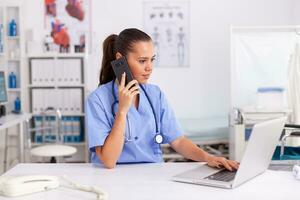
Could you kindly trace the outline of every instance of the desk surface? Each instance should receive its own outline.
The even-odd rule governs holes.
[[[5,175],[45,174],[50,175],[66,175],[73,180],[82,184],[97,185],[109,193],[109,199],[114,200],[128,199],[133,200],[150,199],[148,200],[165,199],[179,200],[186,199],[207,199],[211,200],[216,199],[228,200],[255,199],[299,199],[299,195],[300,181],[295,180],[291,172],[266,171],[265,173],[249,181],[237,188],[233,189],[225,189],[175,182],[170,180],[173,175],[199,166],[199,163],[153,163],[151,164],[143,164],[119,165],[114,169],[109,170],[102,167],[89,164],[19,164],[7,172]],[[63,187],[55,190],[35,194],[14,199],[30,200],[35,199],[39,200],[42,199],[62,199],[66,200],[71,199],[95,199],[95,194],[72,190]],[[8,199],[1,196],[0,199]]]

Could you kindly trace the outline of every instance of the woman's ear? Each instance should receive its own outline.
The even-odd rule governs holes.
[[[118,59],[122,57],[122,54],[118,52],[116,54],[116,59]]]

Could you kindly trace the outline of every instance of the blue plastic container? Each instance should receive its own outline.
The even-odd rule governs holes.
[[[14,102],[14,111],[19,113],[21,110],[21,102],[19,97],[17,97]]]
[[[17,25],[14,19],[13,18],[9,24],[9,36],[17,36]]]
[[[14,73],[15,72],[11,72],[9,76],[9,88],[16,88],[17,87],[17,83],[16,76]]]

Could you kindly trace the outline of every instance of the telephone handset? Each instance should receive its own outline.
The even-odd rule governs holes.
[[[57,188],[60,186],[64,187],[64,185],[60,184],[59,177],[55,176],[41,175],[26,175],[24,176],[0,176],[0,194],[9,197],[14,197],[18,196],[27,195],[33,193],[45,191]],[[62,176],[61,179],[68,183],[73,189],[82,191],[95,193],[97,196],[97,200],[108,200],[108,194],[104,191],[98,187],[79,184],[69,179],[65,176]]]
[[[24,176],[1,176],[0,179],[0,194],[10,197],[14,197],[38,192],[50,190],[59,187],[59,182],[58,177],[54,176],[38,175],[26,175]]]

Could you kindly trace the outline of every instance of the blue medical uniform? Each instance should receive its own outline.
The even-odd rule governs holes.
[[[122,152],[117,162],[118,163],[156,162],[163,162],[160,145],[155,142],[156,128],[153,112],[145,94],[141,88],[139,88],[140,96],[138,108],[131,106],[127,114],[125,137],[129,138],[129,127],[132,141],[130,142],[125,142]],[[114,87],[112,90],[113,81],[112,81],[98,87],[98,88],[89,95],[86,102],[86,121],[88,133],[88,143],[91,154],[91,159],[93,163],[101,163],[95,153],[95,147],[103,145],[107,136],[109,135],[113,126],[115,120],[112,111],[112,106],[116,100],[118,100],[118,87],[115,82]],[[167,102],[165,95],[162,92],[157,86],[150,84],[142,84],[153,105],[158,123],[158,128],[160,133],[163,137],[163,143],[169,143],[183,134],[176,119],[173,111]],[[114,112],[117,113],[118,109],[118,103],[114,106]],[[117,99],[115,99],[112,93],[113,89]]]

